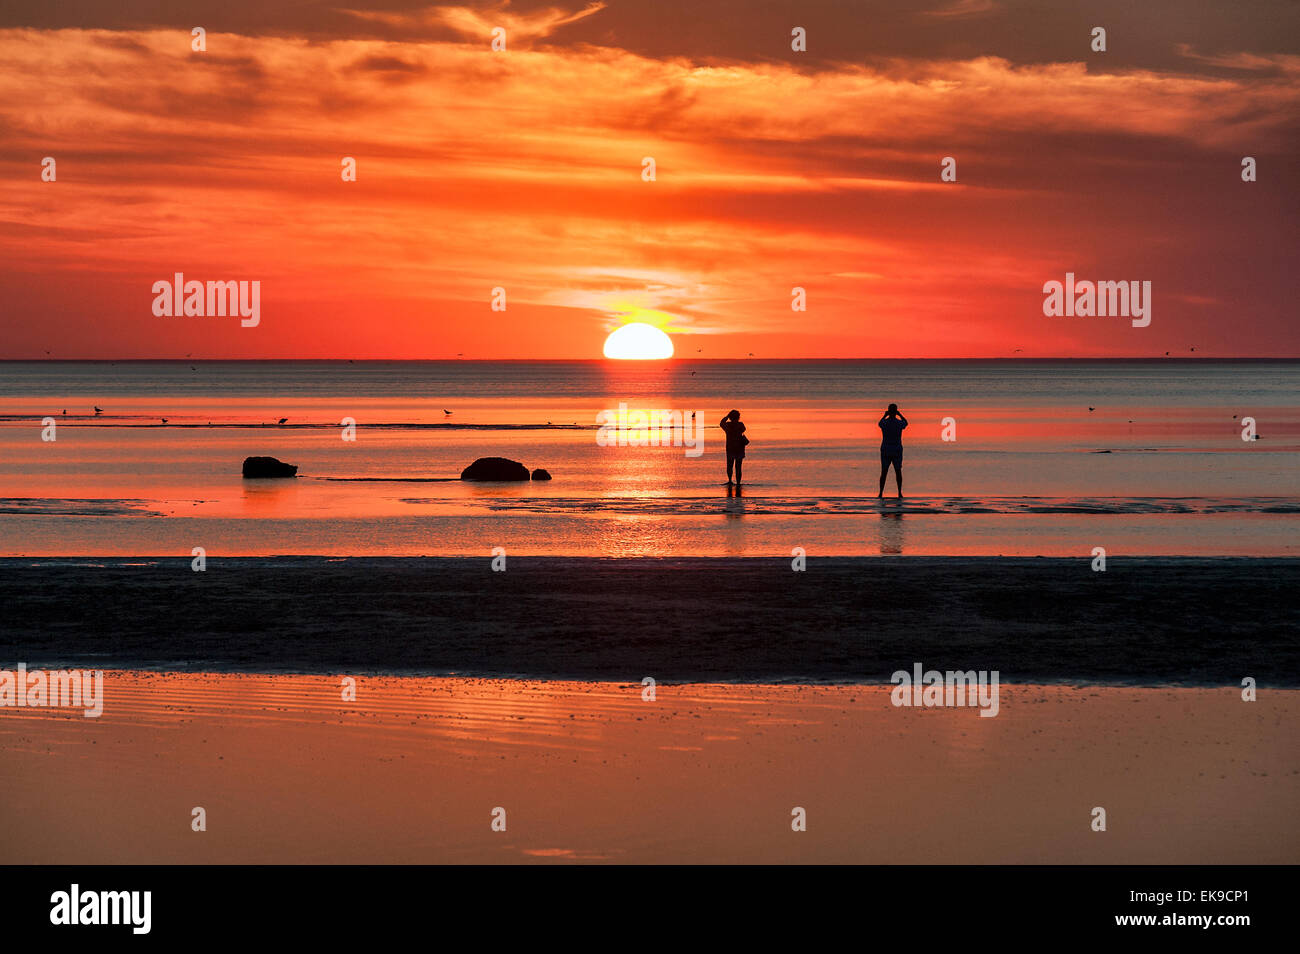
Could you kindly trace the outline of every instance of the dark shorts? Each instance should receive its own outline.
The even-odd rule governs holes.
[[[742,447],[734,449],[728,448],[726,452],[726,456],[729,461],[743,460],[745,457],[745,449]]]
[[[881,457],[882,468],[886,468],[891,463],[897,467],[901,467],[903,452],[902,448],[892,448],[890,449],[882,448],[880,453]]]

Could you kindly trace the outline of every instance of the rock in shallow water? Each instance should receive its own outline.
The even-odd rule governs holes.
[[[499,457],[486,457],[477,459],[468,467],[463,470],[460,476],[462,480],[495,481],[526,481],[530,479],[529,471],[522,463]]]
[[[295,478],[298,470],[297,465],[286,464],[273,457],[259,456],[245,458],[242,467],[242,477],[251,479],[260,478]]]
[[[532,480],[551,480],[552,478],[548,471],[544,469],[539,468],[532,471]]]

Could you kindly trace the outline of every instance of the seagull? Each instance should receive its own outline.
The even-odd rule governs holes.
[[[169,423],[167,418],[161,418],[161,423],[165,424]]]
[[[697,348],[697,353],[702,353],[702,348]]]
[[[191,367],[191,371],[195,371],[197,370],[196,367],[192,366]]]
[[[1169,356],[1171,352],[1167,351],[1165,352],[1165,356]]]
[[[751,352],[747,355],[750,357],[753,357],[754,355],[755,354]]]
[[[1195,352],[1195,347],[1190,348],[1191,353],[1192,352]]]
[[[443,412],[445,416],[451,416],[453,412],[449,410],[443,408]]]
[[[65,417],[67,414],[67,413],[66,409],[63,409],[62,413]]]
[[[102,413],[103,409],[97,406],[94,406],[94,412],[96,416]]]
[[[694,376],[698,373],[695,371],[691,371],[691,376]]]
[[[1091,412],[1095,410],[1095,407],[1091,406],[1089,406],[1088,410]]]
[[[1021,349],[1017,348],[1019,349],[1014,349],[1013,353],[1019,353],[1023,351],[1023,349]]]
[[[283,418],[279,419],[278,424],[282,425],[286,423],[287,422],[287,418]]]

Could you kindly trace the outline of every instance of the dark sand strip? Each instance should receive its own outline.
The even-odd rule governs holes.
[[[1300,686],[1300,647],[1294,639],[1300,559],[1112,558],[1106,572],[1092,572],[1089,559],[809,558],[806,572],[792,572],[790,559],[629,559],[508,557],[507,572],[492,572],[487,555],[483,559],[302,557],[209,559],[206,572],[192,572],[188,559],[165,558],[147,566],[116,561],[0,560],[0,660],[38,665],[266,672],[464,673],[586,679],[689,681],[807,681],[880,682],[920,661],[926,668],[999,670],[1003,682],[1094,682],[1125,685],[1237,686],[1248,675],[1262,686]]]

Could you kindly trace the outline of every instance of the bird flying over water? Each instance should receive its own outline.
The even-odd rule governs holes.
[[[449,410],[443,408],[443,412],[445,416],[451,416],[453,412]]]
[[[103,409],[97,406],[94,406],[94,411],[95,415],[98,415],[102,413]]]
[[[282,425],[286,423],[287,422],[287,418],[282,418],[280,419],[279,419],[278,423]]]

